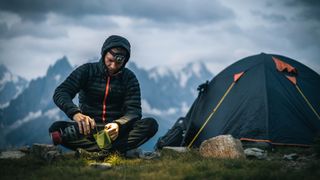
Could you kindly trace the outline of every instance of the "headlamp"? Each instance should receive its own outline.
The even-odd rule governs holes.
[[[126,54],[124,53],[118,53],[114,52],[111,50],[109,50],[109,53],[113,56],[116,63],[118,64],[122,64],[126,59]]]

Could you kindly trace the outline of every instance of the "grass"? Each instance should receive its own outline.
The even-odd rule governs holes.
[[[79,180],[84,179],[282,179],[318,179],[320,176],[320,166],[319,159],[310,159],[307,163],[302,166],[292,166],[299,161],[285,161],[280,158],[285,151],[279,150],[268,154],[274,160],[257,160],[251,159],[241,160],[223,159],[205,158],[200,156],[197,151],[193,151],[186,153],[179,153],[166,150],[161,152],[161,158],[152,160],[132,159],[126,159],[115,154],[104,161],[113,164],[112,169],[106,170],[102,170],[94,169],[88,166],[89,161],[82,159],[76,159],[69,155],[65,155],[60,159],[55,161],[50,164],[40,159],[29,156],[24,157],[21,159],[0,159],[0,176],[2,180],[9,179],[75,179]],[[304,153],[309,156],[309,150],[302,149],[295,151],[289,151],[300,154]]]

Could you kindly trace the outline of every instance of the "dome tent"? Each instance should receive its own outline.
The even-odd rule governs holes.
[[[178,146],[199,147],[204,140],[220,135],[226,134],[230,134],[243,141],[267,142],[276,145],[289,145],[308,146],[312,144],[315,137],[319,135],[320,131],[320,76],[315,72],[306,66],[294,60],[283,56],[261,53],[262,54],[252,56],[242,59],[226,68],[210,81],[198,87],[199,95],[184,118],[180,118],[168,132],[168,133],[159,139],[156,145],[156,149],[165,146]]]

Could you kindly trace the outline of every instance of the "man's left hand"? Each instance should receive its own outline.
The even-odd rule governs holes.
[[[119,134],[119,125],[116,123],[109,123],[105,125],[105,129],[103,129],[107,132],[113,142],[118,136]]]

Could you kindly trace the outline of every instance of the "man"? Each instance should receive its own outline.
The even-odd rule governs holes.
[[[154,136],[158,129],[158,123],[152,118],[141,119],[141,99],[139,83],[134,73],[125,67],[130,57],[130,44],[128,40],[120,36],[112,35],[105,40],[101,50],[101,58],[99,62],[85,64],[79,67],[70,74],[65,81],[60,84],[54,92],[53,99],[55,103],[70,119],[75,121],[72,123],[59,121],[52,124],[49,130],[55,144],[60,144],[65,147],[73,150],[82,149],[92,152],[112,152],[117,151],[124,154],[127,151],[138,147]],[[102,130],[111,138],[111,147],[99,147],[93,135],[94,134]],[[79,106],[75,105],[72,100],[79,92]]]

